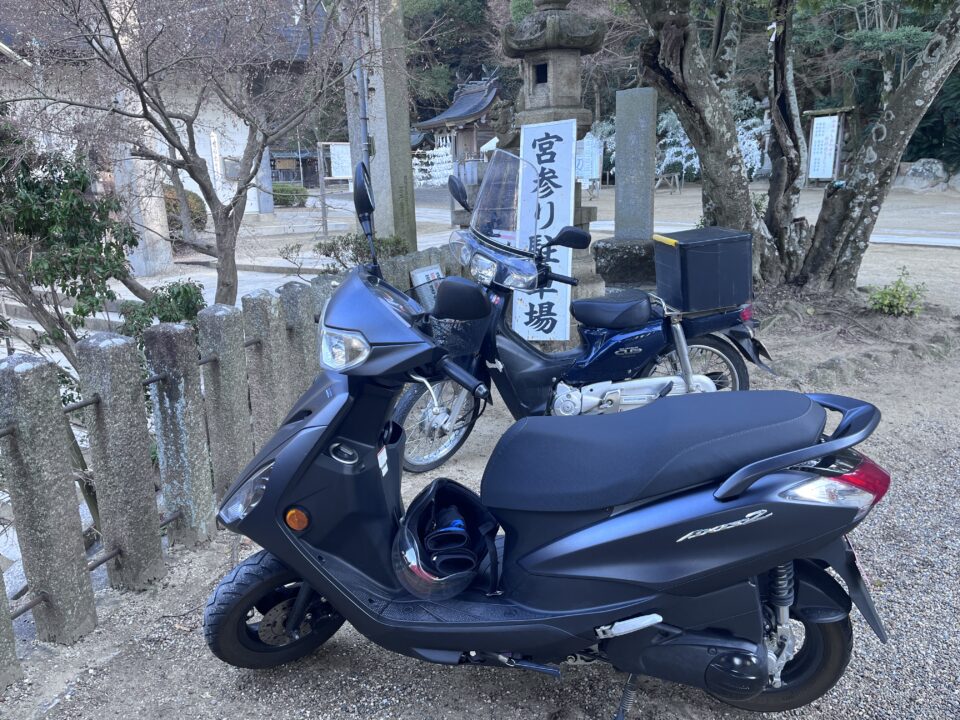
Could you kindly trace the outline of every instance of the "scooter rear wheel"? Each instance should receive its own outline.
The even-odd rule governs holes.
[[[817,623],[803,622],[803,643],[792,659],[786,663],[781,674],[782,685],[778,688],[769,687],[760,694],[750,699],[741,701],[722,701],[736,707],[757,712],[780,712],[795,709],[810,704],[828,692],[843,675],[851,656],[853,644],[852,622],[847,618],[831,623]]]
[[[706,375],[715,383],[718,391],[749,391],[750,382],[748,369],[739,351],[730,343],[714,335],[706,335],[688,339],[689,355],[693,373]],[[645,376],[677,375],[682,372],[676,352],[671,351],[658,357],[647,372]]]
[[[307,609],[296,640],[285,633],[285,623],[302,584],[301,578],[270,553],[263,549],[238,565],[221,581],[208,600],[204,613],[204,635],[210,650],[220,659],[234,666],[257,669],[275,667],[304,657],[314,652],[342,626],[344,619],[320,595],[315,595]]]

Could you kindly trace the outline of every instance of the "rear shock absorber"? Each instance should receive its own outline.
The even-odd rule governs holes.
[[[777,567],[770,571],[770,600],[776,611],[778,625],[785,626],[789,621],[789,609],[794,602],[795,597],[794,576],[794,564],[792,560]]]

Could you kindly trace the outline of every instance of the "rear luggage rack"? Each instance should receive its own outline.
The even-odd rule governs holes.
[[[810,399],[827,409],[842,413],[842,418],[834,432],[825,440],[817,444],[758,461],[745,466],[729,477],[714,493],[715,500],[723,501],[730,500],[739,496],[755,482],[766,474],[831,455],[860,443],[872,434],[879,423],[881,415],[879,410],[873,404],[843,396],[828,394],[806,394]]]

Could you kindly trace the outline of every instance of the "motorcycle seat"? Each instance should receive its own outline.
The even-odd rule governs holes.
[[[746,464],[817,443],[827,421],[824,408],[804,395],[784,390],[724,393],[703,393],[663,398],[647,406],[618,414],[565,417],[526,417],[513,425],[497,444],[485,470],[481,486],[481,500],[488,508],[543,512],[569,512],[611,508],[711,483],[718,483]]]
[[[643,326],[648,322],[653,312],[648,293],[641,291],[630,291],[612,297],[608,296],[576,300],[571,303],[571,313],[578,322],[590,327],[617,329],[623,329]]]

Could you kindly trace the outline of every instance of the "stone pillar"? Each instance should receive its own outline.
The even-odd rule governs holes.
[[[234,481],[253,455],[252,433],[242,311],[233,306],[218,304],[202,309],[198,315],[200,355],[205,358],[215,356],[216,360],[202,366],[204,396],[215,497],[221,499],[225,491]]]
[[[368,131],[370,140],[370,170],[376,203],[375,224],[377,232],[382,235],[395,235],[406,239],[411,252],[417,249],[415,206],[410,138],[410,113],[406,76],[405,39],[402,0],[378,0],[369,3],[367,15],[369,26],[364,32],[367,55],[361,59],[366,70]],[[353,166],[361,160],[361,143],[359,127],[359,104],[355,79],[352,73],[346,82],[347,112]]]
[[[173,265],[171,243],[166,239],[169,235],[165,205],[162,189],[162,178],[158,175],[160,171],[154,163],[127,157],[118,163],[115,170],[117,190],[126,198],[126,205],[138,230],[139,242],[129,255],[130,264],[135,276],[155,276]]]
[[[319,365],[317,349],[317,331],[318,325],[315,321],[315,300],[311,286],[299,281],[293,281],[278,287],[281,315],[285,338],[286,372],[285,383],[288,393],[288,410],[311,385],[319,372]]]
[[[279,313],[279,302],[268,290],[259,290],[242,297],[244,331],[247,343],[251,343],[246,349],[246,360],[249,385],[254,447],[258,451],[275,432],[289,409],[287,402],[288,395],[284,386],[283,347],[284,337],[280,332],[283,328]]]
[[[171,542],[194,544],[208,541],[215,534],[213,489],[206,437],[195,331],[187,324],[163,323],[149,327],[143,337],[149,374],[163,377],[150,386],[160,472],[166,509],[170,513],[181,511],[181,517],[167,528]]]
[[[15,640],[2,570],[0,573],[0,690],[22,679],[22,673],[16,652]]]
[[[48,600],[33,609],[38,639],[70,645],[95,628],[97,620],[91,583],[86,564],[76,489],[65,433],[56,364],[43,358],[17,353],[0,361],[0,428],[15,422],[16,432],[0,440],[0,468],[7,484],[16,523],[24,573],[32,593],[44,593]]]
[[[159,519],[150,453],[151,447],[141,381],[139,354],[134,339],[110,333],[92,333],[77,344],[80,380],[85,400],[99,395],[100,401],[85,409],[91,459],[105,549],[120,548],[121,555],[107,564],[108,576],[114,588],[143,589],[165,575],[160,534]]]
[[[655,278],[652,240],[656,167],[657,94],[653,88],[636,88],[616,92],[616,131],[617,153],[615,228],[614,239],[594,243],[597,271],[607,283],[637,283],[652,282]]]

